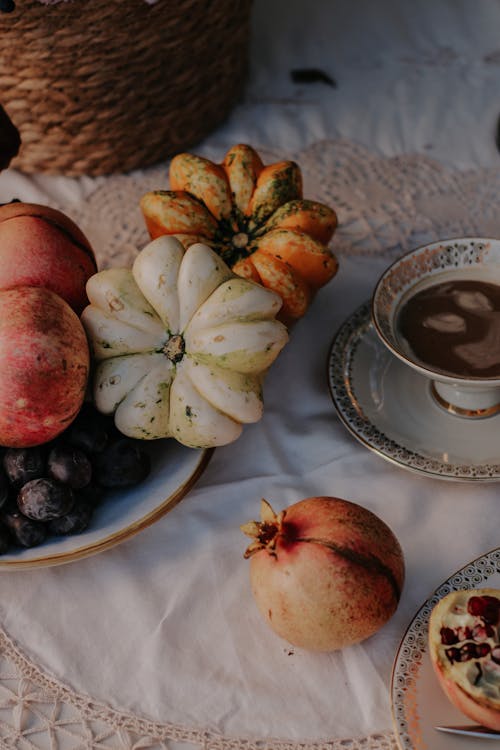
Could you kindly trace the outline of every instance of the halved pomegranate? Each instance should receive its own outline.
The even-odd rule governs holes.
[[[500,731],[500,590],[485,588],[450,592],[433,608],[429,623],[429,641],[430,657],[441,687],[453,705],[469,718],[486,727]]]

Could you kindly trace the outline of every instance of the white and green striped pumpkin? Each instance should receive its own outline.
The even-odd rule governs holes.
[[[82,321],[87,332],[96,364],[93,382],[93,398],[98,411],[114,415],[116,426],[124,435],[145,440],[170,437],[190,447],[210,447],[228,444],[240,436],[243,424],[258,421],[263,414],[262,377],[288,340],[287,328],[275,319],[282,303],[279,295],[255,283],[235,275],[214,251],[199,242],[185,250],[174,237],[162,236],[152,241],[139,253],[131,269],[113,268],[102,271],[89,278],[87,292],[90,303],[83,312]]]

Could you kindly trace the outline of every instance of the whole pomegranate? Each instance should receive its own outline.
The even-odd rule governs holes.
[[[88,278],[96,272],[97,268],[94,253],[88,240],[75,223],[61,212],[42,205],[14,202],[0,206],[0,289],[7,289],[19,286],[36,286],[45,287],[59,294],[79,315],[88,302],[85,287]]]
[[[261,500],[261,522],[253,521],[241,526],[243,532],[254,539],[244,555],[251,558],[250,571],[252,591],[261,614],[276,633],[294,645],[316,651],[333,651],[358,642],[375,633],[392,615],[397,607],[404,579],[404,562],[402,550],[394,534],[383,521],[364,507],[342,499],[322,496],[306,498],[287,508],[277,515],[267,501]]]
[[[500,590],[485,588],[472,590],[451,592],[438,602],[432,611],[429,622],[429,651],[432,664],[443,691],[456,708],[473,721],[500,732]]]
[[[62,432],[76,416],[83,403],[89,371],[89,351],[85,332],[77,315],[63,299],[48,289],[32,287],[18,287],[14,289],[0,291],[0,445],[12,447],[28,447],[47,442]]]

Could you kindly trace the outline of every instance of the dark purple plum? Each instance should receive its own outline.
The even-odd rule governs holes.
[[[39,478],[26,483],[21,489],[17,497],[17,504],[21,512],[30,519],[38,521],[48,521],[66,514],[71,510],[74,500],[73,493],[70,487],[50,478]]]
[[[45,540],[47,533],[46,524],[28,518],[19,511],[10,511],[2,514],[2,520],[5,525],[10,531],[16,543],[27,548],[38,546]]]
[[[102,452],[108,444],[111,436],[115,434],[114,418],[100,414],[95,408],[88,404],[85,404],[77,417],[63,435],[64,440],[71,445],[82,450],[86,453],[91,455]]]
[[[73,489],[79,489],[84,487],[90,483],[92,476],[92,466],[90,461],[86,454],[80,449],[68,445],[60,444],[53,447],[49,454],[47,464],[48,472],[51,477],[62,483],[67,484]]]
[[[133,439],[123,438],[110,444],[100,455],[96,456],[93,464],[95,481],[103,487],[111,489],[127,487],[140,483],[149,475],[151,467],[149,455]]]
[[[92,482],[83,488],[74,491],[75,498],[79,503],[82,502],[87,504],[94,508],[101,504],[105,496],[104,488]]]
[[[76,501],[69,512],[63,516],[49,521],[48,526],[49,533],[57,535],[68,535],[80,533],[86,529],[92,519],[93,509],[88,503]]]
[[[46,472],[46,464],[44,452],[41,447],[32,447],[30,448],[9,448],[5,453],[3,459],[3,465],[8,479],[12,486],[18,489],[27,482],[31,480],[43,477]]]

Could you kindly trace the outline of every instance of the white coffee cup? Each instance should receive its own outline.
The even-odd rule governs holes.
[[[466,418],[482,418],[500,412],[500,376],[486,377],[456,374],[442,371],[420,360],[402,334],[397,324],[401,309],[409,299],[422,290],[436,284],[458,280],[476,280],[500,285],[500,240],[483,238],[467,237],[435,242],[412,250],[394,262],[382,275],[376,284],[372,298],[372,321],[380,339],[394,355],[428,379],[431,392],[436,402],[450,413]]]

